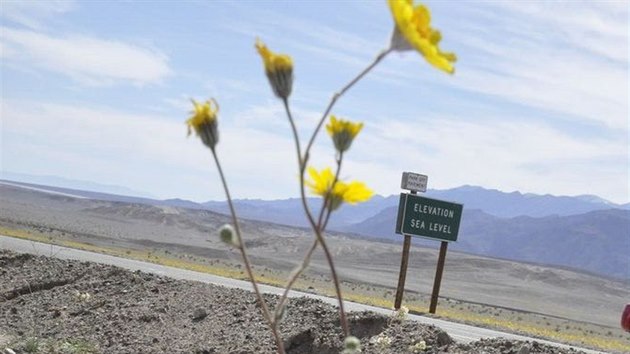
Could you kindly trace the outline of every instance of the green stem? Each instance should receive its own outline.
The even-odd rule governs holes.
[[[278,349],[279,354],[285,354],[284,344],[278,330],[270,316],[269,310],[264,300],[260,291],[251,266],[242,237],[239,224],[224,174],[222,168],[215,150],[211,149],[220,177],[226,196],[232,219],[238,243],[238,248],[241,254],[247,274],[253,286],[254,292],[260,305],[265,319],[272,330]]]

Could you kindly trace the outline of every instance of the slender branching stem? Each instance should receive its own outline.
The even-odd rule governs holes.
[[[309,251],[302,264],[309,265],[306,261],[310,262],[310,256],[319,242],[322,246],[327,262],[329,266],[335,287],[336,295],[338,299],[339,303],[340,322],[345,336],[349,336],[350,332],[347,322],[340,285],[331,253],[327,245],[321,229],[321,225],[317,224],[309,207],[307,201],[304,183],[304,174],[306,167],[306,162],[308,158],[308,152],[306,151],[300,161],[300,186],[301,202],[310,225],[316,236],[315,245],[311,247],[313,251]],[[289,107],[287,98],[283,99],[288,118],[291,122],[293,128],[295,125]],[[285,291],[276,310],[281,312],[289,290]],[[294,129],[294,137],[296,140],[296,147],[299,148],[299,139]],[[292,286],[298,276],[292,278]],[[296,273],[302,273],[303,269]]]
[[[335,287],[336,294],[339,302],[340,321],[346,338],[350,333],[347,321],[339,281],[330,251],[322,234],[323,230],[321,222],[324,210],[321,211],[318,224],[316,223],[307,202],[304,183],[304,176],[309,156],[310,151],[319,132],[323,124],[336,102],[340,97],[360,80],[394,49],[390,48],[380,52],[369,65],[338,92],[334,94],[316,127],[302,156],[299,140],[292,115],[291,115],[287,99],[282,99],[293,130],[296,143],[296,147],[299,158],[300,180],[300,191],[302,203],[305,213],[310,224],[316,235],[316,239],[304,259],[302,265],[289,281],[290,286],[286,289],[281,300],[279,308],[281,310],[289,290],[299,275],[306,267],[310,261],[310,257],[316,248],[318,243],[321,244],[329,266]],[[326,216],[326,225],[330,216],[330,210]],[[327,198],[325,198],[323,208],[326,209]]]
[[[287,116],[291,126],[292,131],[294,138],[295,144],[298,160],[298,165],[301,172],[302,170],[303,160],[301,152],[300,141],[296,125],[289,107],[288,98],[283,98],[283,102]]]
[[[320,213],[317,224],[320,229],[323,233],[326,228],[324,223],[324,215],[329,217],[332,211],[332,194],[336,184],[338,182],[343,156],[343,152],[340,152],[336,160],[337,166],[334,178],[329,190],[324,198],[324,201]]]
[[[276,308],[274,316],[278,316],[281,311],[283,311],[288,295],[294,284],[302,273],[309,265],[311,257],[319,242],[319,237],[316,237],[313,243],[303,258],[302,262],[298,268],[290,275],[289,280],[285,288]],[[303,191],[304,176],[303,172],[305,167],[303,162],[304,160],[301,153],[300,142],[294,119],[289,106],[288,99],[284,98],[283,100],[284,108],[291,126],[295,143],[296,152],[298,156],[298,165],[300,173],[300,190]],[[305,213],[311,225],[313,225],[311,211],[307,204],[303,203]],[[304,202],[304,198],[301,199]]]
[[[332,213],[332,208],[328,208],[326,209],[322,209],[319,218],[318,225],[321,225],[321,230],[326,230],[329,221]],[[338,181],[341,169],[343,158],[343,152],[339,152],[339,154],[336,160],[337,164],[337,168],[331,189],[327,195],[327,198],[332,192],[332,190]],[[324,214],[325,212],[325,217],[323,220]]]
[[[295,283],[300,276],[307,268],[310,263],[311,258],[319,242],[319,238],[315,238],[312,244],[303,258],[302,262],[299,267],[294,270],[291,274],[288,282],[284,290],[275,313],[276,317],[284,306],[289,293]],[[325,198],[320,215],[318,224],[318,228],[323,232],[326,228],[322,226],[322,215],[327,209],[326,216],[326,222],[331,214],[330,208],[326,208],[327,200],[330,196],[330,190]],[[334,186],[340,173],[341,167],[342,156],[341,153],[337,163],[337,169],[334,181],[332,185]]]
[[[306,165],[308,159],[308,155],[311,148],[314,143],[315,139],[319,132],[326,118],[339,98],[347,91],[352,87],[368,73],[383,59],[390,53],[395,49],[389,48],[381,51],[369,65],[353,79],[341,89],[341,90],[334,94],[331,100],[326,108],[307,145],[304,155],[304,165]]]
[[[253,286],[254,292],[260,305],[265,319],[272,330],[278,349],[278,354],[284,354],[285,352],[283,342],[277,327],[272,319],[268,308],[259,289],[249,260],[241,233],[239,224],[224,174],[222,168],[215,150],[211,149],[213,157],[215,161],[225,193],[232,218],[237,239],[238,245],[237,247],[240,251],[247,274]]]
[[[332,98],[321,117],[303,153],[302,163],[300,176],[301,196],[303,205],[310,223],[316,234],[318,240],[321,245],[327,260],[330,270],[339,304],[340,321],[346,338],[350,333],[344,309],[343,300],[339,281],[331,254],[324,239],[321,234],[321,229],[315,223],[306,202],[306,198],[304,182],[304,174],[309,157],[309,153],[320,130],[328,115],[334,106],[338,99],[368,73],[383,59],[393,50],[391,47],[380,52],[370,64],[338,92],[334,94]]]

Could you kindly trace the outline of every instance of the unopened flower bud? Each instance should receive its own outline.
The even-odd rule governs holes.
[[[200,137],[203,143],[211,149],[214,150],[215,147],[219,140],[217,114],[219,109],[218,105],[214,99],[211,99],[202,104],[192,100],[194,106],[193,115],[185,122],[188,126],[188,134],[189,136],[192,129]]]
[[[331,115],[329,124],[326,125],[326,128],[333,141],[335,148],[342,153],[349,149],[354,139],[361,130],[363,126],[363,123],[356,123],[342,119],[338,119],[333,115]]]
[[[423,340],[420,340],[420,341],[416,343],[408,348],[408,351],[412,353],[421,353],[425,351],[428,347],[426,344],[427,343]]]
[[[239,247],[238,238],[237,240],[236,234],[232,226],[228,224],[226,224],[221,227],[219,231],[220,239],[225,243],[231,245],[235,247]]]
[[[266,45],[259,40],[257,40],[255,46],[263,61],[266,75],[274,93],[278,98],[285,99],[289,97],[292,91],[293,75],[293,63],[290,56],[283,54],[277,54],[268,49]]]
[[[349,336],[345,338],[344,343],[344,352],[347,353],[351,353],[360,352],[361,350],[360,340],[357,337],[353,336]]]

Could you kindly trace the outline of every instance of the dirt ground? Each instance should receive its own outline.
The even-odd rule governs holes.
[[[4,353],[160,353],[275,353],[275,345],[261,315],[255,298],[251,292],[188,281],[182,281],[145,273],[128,271],[112,266],[29,255],[0,250],[0,350]],[[349,315],[352,333],[362,340],[363,353],[537,353],[579,353],[536,343],[502,340],[484,340],[467,344],[456,343],[439,328],[366,312]],[[313,299],[299,298],[290,301],[287,312],[281,326],[281,331],[288,353],[339,353],[343,344],[336,308]],[[273,306],[276,297],[267,296],[266,300]]]

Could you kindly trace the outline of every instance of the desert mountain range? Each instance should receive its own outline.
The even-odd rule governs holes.
[[[425,194],[430,197],[465,204],[458,242],[452,244],[450,249],[484,256],[565,267],[623,280],[630,280],[630,204],[619,205],[593,195],[563,196],[528,194],[517,192],[508,193],[474,186],[464,186],[456,188],[443,190],[430,190]],[[354,206],[343,206],[332,218],[329,229],[350,234],[354,237],[387,242],[399,242],[401,236],[394,233],[399,195],[386,197],[376,196],[368,202]],[[290,226],[305,227],[307,223],[298,198],[280,200],[235,200],[235,206],[240,217]],[[227,204],[221,201],[211,201],[200,203],[179,199],[161,200],[48,186],[47,188],[95,199],[206,210],[227,214]],[[430,247],[437,247],[438,242],[416,238],[413,242]],[[314,198],[308,200],[312,208],[318,208],[322,200]]]

